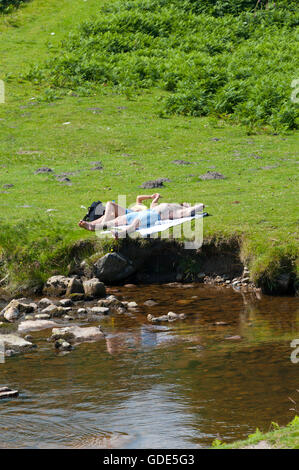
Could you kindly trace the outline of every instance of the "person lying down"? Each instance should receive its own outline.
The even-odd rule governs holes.
[[[134,210],[130,209],[125,209],[112,202],[107,202],[105,210],[105,214],[101,217],[92,222],[87,222],[82,220],[78,223],[80,227],[90,231],[113,229],[109,230],[116,239],[121,235],[129,234],[139,229],[148,228],[163,220],[172,220],[192,216],[202,211],[204,207],[203,203],[192,206],[188,203],[177,204],[175,203],[159,203],[160,196],[159,192],[152,195],[138,196],[136,201],[137,205]],[[140,206],[144,199],[153,199],[149,209]],[[117,230],[117,226],[123,226],[127,226],[125,229]]]

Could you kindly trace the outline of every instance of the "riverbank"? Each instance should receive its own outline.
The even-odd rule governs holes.
[[[289,449],[299,449],[299,419],[297,415],[287,426],[281,427],[275,423],[271,423],[272,431],[265,433],[263,433],[257,429],[255,433],[251,434],[247,439],[230,444],[221,444],[217,439],[214,443],[213,448],[218,449]]]
[[[18,11],[0,18],[1,52],[4,74],[1,78],[5,83],[5,103],[0,103],[1,154],[0,177],[1,228],[0,239],[0,286],[21,292],[27,289],[40,289],[50,275],[57,274],[69,275],[77,263],[93,254],[119,250],[119,245],[112,242],[100,243],[93,234],[83,232],[77,225],[92,201],[118,199],[118,195],[127,195],[127,205],[135,201],[138,193],[160,191],[164,201],[204,202],[211,217],[204,219],[204,246],[221,257],[231,257],[250,270],[250,281],[265,292],[279,293],[278,285],[282,282],[287,286],[286,293],[293,294],[297,288],[298,268],[297,188],[298,132],[286,132],[278,135],[268,127],[261,127],[250,136],[246,127],[232,124],[226,116],[195,118],[188,116],[162,116],[158,105],[167,93],[156,88],[127,95],[106,86],[101,94],[88,94],[83,89],[61,95],[38,80],[25,80],[24,76],[32,64],[42,64],[59,50],[61,40],[79,21],[91,17],[99,5],[99,1],[44,1],[30,2]],[[147,190],[140,187],[144,182],[158,178],[168,178],[161,187]],[[223,175],[224,179],[200,179],[211,171]],[[213,268],[213,263],[206,268],[216,277],[227,273]],[[207,272],[198,264],[190,270]]]

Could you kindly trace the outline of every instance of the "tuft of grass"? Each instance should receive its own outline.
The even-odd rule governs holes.
[[[281,427],[276,423],[271,423],[272,430],[266,433],[262,433],[258,428],[255,433],[249,435],[247,439],[230,444],[224,444],[219,441],[221,440],[215,440],[213,444],[213,449],[233,449],[250,447],[256,445],[262,441],[264,441],[273,448],[280,449],[288,449],[286,448],[299,449],[299,417],[295,416],[293,420],[285,427]]]

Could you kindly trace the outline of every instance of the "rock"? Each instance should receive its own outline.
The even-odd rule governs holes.
[[[79,308],[77,311],[78,314],[80,315],[87,314],[87,310],[84,308]]]
[[[91,279],[83,282],[83,286],[86,299],[87,298],[98,298],[103,297],[106,295],[106,291],[104,283],[100,281],[96,278]]]
[[[65,321],[72,321],[73,319],[74,318],[68,315],[64,315],[63,317]]]
[[[85,299],[83,298],[85,298],[83,293],[72,293],[74,294],[70,294],[70,296],[69,296],[72,301],[80,301]]]
[[[188,165],[192,164],[192,162],[181,160],[176,160],[172,161],[173,164],[180,165]]]
[[[181,314],[179,314],[179,318],[181,319],[185,319],[186,317],[187,316],[183,313]]]
[[[199,176],[199,179],[202,180],[208,180],[221,179],[225,179],[226,177],[220,173],[218,172],[210,171],[208,170],[206,174]]]
[[[156,303],[158,302],[153,301],[155,300],[150,299],[146,301],[145,300],[144,305],[145,305],[150,307],[158,304]]]
[[[99,306],[103,307],[107,307],[113,311],[117,313],[125,313],[126,311],[126,307],[123,302],[119,301],[115,296],[111,295],[104,299],[100,299],[98,302]]]
[[[81,279],[74,277],[69,281],[66,292],[66,296],[70,296],[72,294],[84,294],[84,290],[83,285]]]
[[[243,283],[247,283],[245,284],[249,283],[250,279],[249,277],[245,277],[241,279],[242,284]]]
[[[138,307],[138,304],[136,302],[132,301],[130,302],[128,302],[127,307],[128,308],[130,309]]]
[[[51,315],[49,314],[44,313],[44,314],[42,313],[40,314],[38,314],[34,317],[38,320],[46,320],[51,318]],[[26,320],[34,320],[34,318],[28,319],[26,316]]]
[[[94,264],[95,274],[100,281],[109,283],[121,280],[126,278],[135,272],[135,268],[130,260],[118,253],[108,253],[101,258]]]
[[[6,309],[3,315],[4,319],[8,321],[9,322],[13,322],[19,319],[22,315],[16,307],[12,306],[11,306]]]
[[[71,299],[61,299],[59,302],[61,306],[66,307],[70,307],[74,304],[73,303]]]
[[[37,320],[30,321],[25,321],[21,322],[18,326],[18,330],[21,334],[22,333],[30,331],[37,331],[50,328],[53,328],[59,325],[53,321],[43,319],[39,319]]]
[[[58,328],[54,328],[52,331],[52,335],[51,339],[54,340],[63,339],[69,342],[73,342],[96,341],[105,337],[100,327],[86,327],[84,328],[76,326],[70,326],[72,327]]]
[[[171,180],[168,178],[158,178],[158,179],[145,182],[140,185],[141,188],[150,189],[159,187],[163,187],[165,185],[162,183],[166,182],[170,182]]]
[[[99,314],[106,315],[109,313],[109,308],[107,307],[94,307],[90,309],[90,312],[95,314]]]
[[[61,338],[57,340],[56,340],[54,344],[54,345],[56,349],[65,350],[71,350],[73,349],[72,345],[68,342]]]
[[[148,320],[154,322],[160,322],[169,321],[169,319],[168,315],[164,315],[157,317],[152,316],[154,315],[149,314],[147,317]]]
[[[42,167],[40,168],[38,168],[34,173],[36,174],[47,173],[51,173],[54,171],[50,168],[46,167]]]
[[[13,322],[21,317],[23,313],[28,313],[33,312],[34,309],[33,304],[27,304],[23,303],[16,299],[14,299],[1,311],[0,315],[0,319],[1,317],[3,318],[10,322]]]
[[[24,352],[32,349],[36,347],[37,346],[15,334],[1,334],[0,336],[0,340],[2,344],[4,343],[5,348],[13,348],[14,351],[20,352]]]
[[[4,399],[17,397],[19,395],[19,391],[17,390],[13,390],[7,387],[1,387],[0,390],[0,399]]]
[[[240,340],[243,338],[239,335],[233,335],[235,336],[231,336],[224,338],[227,340]]]
[[[175,320],[179,318],[179,315],[173,312],[168,312],[168,314],[167,315],[169,320]]]
[[[71,280],[71,278],[60,275],[56,275],[58,276],[53,276],[48,279],[44,287],[43,292],[49,295],[51,295],[55,297],[57,296],[61,296],[66,294],[66,291]]]
[[[27,341],[32,342],[33,338],[31,335],[27,335],[23,338]]]
[[[52,301],[47,298],[42,298],[38,303],[39,307],[44,308],[54,303],[52,302],[54,301]]]
[[[63,309],[61,308],[63,307],[59,307],[54,304],[52,304],[46,307],[42,310],[41,314],[40,314],[36,315],[36,318],[41,318],[40,315],[43,314],[44,314],[51,316],[55,316],[53,315],[57,312],[59,312],[59,308]]]
[[[228,326],[229,324],[229,323],[222,321],[221,321],[214,322],[214,325],[219,326]]]

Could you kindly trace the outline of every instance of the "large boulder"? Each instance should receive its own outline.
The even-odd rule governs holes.
[[[82,342],[87,341],[96,341],[104,338],[104,334],[100,327],[84,327],[84,328],[76,326],[70,326],[72,327],[58,328],[53,328],[52,333],[51,339],[56,340],[63,339],[69,342],[74,343]]]
[[[51,277],[47,280],[45,285],[43,291],[44,294],[54,296],[54,297],[59,296],[65,295],[66,291],[71,280],[71,278],[61,275],[57,275]]]
[[[20,352],[24,352],[32,349],[36,347],[37,346],[30,342],[15,334],[1,334],[0,337],[0,343],[4,344],[5,348],[7,349],[11,349],[14,351]]]
[[[83,282],[83,286],[86,299],[87,298],[100,298],[105,296],[106,295],[106,291],[104,283],[100,281],[96,278],[92,278]]]
[[[95,274],[98,279],[103,282],[111,283],[119,281],[125,279],[134,273],[136,269],[132,262],[124,256],[118,253],[108,253],[101,258],[94,264],[94,268]]]

